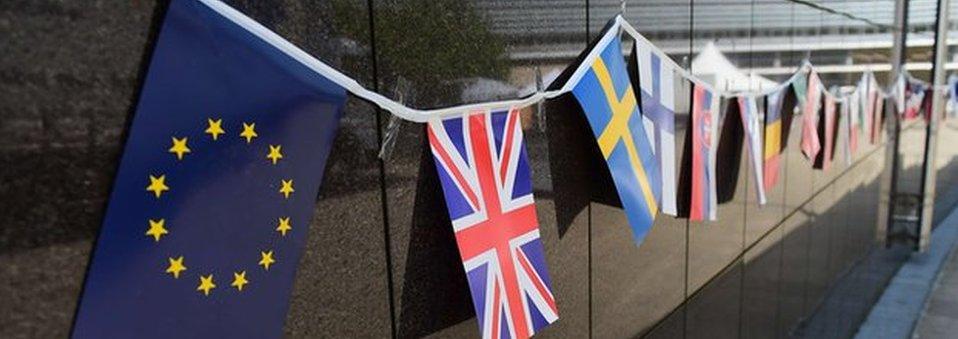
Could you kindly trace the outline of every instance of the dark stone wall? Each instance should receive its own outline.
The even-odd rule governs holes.
[[[4,56],[0,57],[0,75],[3,89],[0,93],[0,212],[0,259],[5,263],[0,270],[0,337],[64,337],[71,323],[92,243],[97,231],[115,167],[126,117],[133,103],[148,39],[152,32],[155,3],[143,1],[116,3],[75,1],[4,1],[0,6],[0,39]]]
[[[883,149],[866,145],[849,167],[840,160],[826,173],[814,172],[798,151],[800,120],[794,120],[779,186],[769,193],[769,205],[757,207],[746,157],[741,156],[732,200],[720,206],[718,222],[693,223],[661,215],[642,246],[635,247],[621,209],[586,199],[608,185],[608,178],[583,182],[569,179],[589,177],[597,168],[580,118],[561,112],[562,102],[547,104],[545,125],[524,119],[541,232],[561,319],[541,333],[541,337],[767,337],[793,335],[799,321],[816,310],[829,284],[871,250]],[[91,247],[98,230],[123,136],[166,1],[93,1],[9,0],[0,2],[0,223],[0,338],[64,337],[68,334]],[[350,99],[330,158],[292,296],[285,331],[289,337],[476,337],[478,333],[466,282],[421,125],[404,123],[391,158],[381,163],[376,157],[389,115],[360,100]],[[490,59],[479,52],[500,52],[515,47],[482,33],[481,23],[448,32],[435,28],[483,21],[459,1],[235,1],[228,2],[309,52],[372,88],[396,98],[397,79],[407,79],[412,89],[402,94],[412,106],[427,107],[460,103],[463,86],[458,80],[475,77],[505,78],[504,69],[534,64],[472,63]],[[859,295],[854,307],[841,308],[833,333],[842,337],[859,322],[876,294]],[[582,9],[554,25],[588,25],[593,38],[608,18],[583,2],[562,5]],[[688,108],[679,114],[678,141],[683,142]],[[874,279],[860,279],[862,290],[881,291]],[[689,7],[676,5],[675,11],[693,20]],[[583,49],[591,37],[581,36]]]

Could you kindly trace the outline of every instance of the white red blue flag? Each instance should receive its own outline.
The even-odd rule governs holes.
[[[689,208],[689,217],[691,221],[712,220],[716,220],[717,202],[716,184],[715,177],[716,151],[715,142],[717,138],[717,129],[719,97],[706,88],[694,83],[693,94],[692,111],[692,160],[691,201]]]
[[[637,66],[639,77],[640,96],[642,120],[648,137],[659,166],[659,174],[650,176],[653,184],[661,187],[660,206],[662,212],[673,216],[677,214],[676,198],[675,139],[674,127],[675,123],[675,71],[655,53],[650,45],[644,41],[636,41],[637,61]]]
[[[745,133],[745,137],[754,180],[754,185],[758,199],[759,205],[765,205],[766,199],[763,175],[764,169],[762,165],[763,157],[762,159],[763,142],[762,144],[758,110],[756,98],[744,96],[738,98],[739,110]]]
[[[428,123],[428,137],[468,281],[477,318],[483,338],[527,338],[558,319],[558,315],[539,232],[532,190],[529,163],[526,154],[518,109],[495,111],[481,111],[458,117],[432,120]]]

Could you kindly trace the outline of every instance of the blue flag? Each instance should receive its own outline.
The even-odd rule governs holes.
[[[660,188],[652,183],[659,169],[643,123],[635,93],[628,76],[621,50],[621,39],[616,35],[614,38],[600,40],[606,44],[596,46],[601,52],[593,59],[585,61],[590,67],[572,91],[587,118],[602,154],[606,161],[634,236],[635,244],[640,244],[652,226],[658,209],[657,201],[660,196]]]
[[[327,158],[345,99],[345,90],[306,66],[301,60],[262,35],[262,27],[222,4],[202,1],[173,0],[166,14],[141,92],[85,284],[73,330],[73,338],[281,337],[290,293]]]

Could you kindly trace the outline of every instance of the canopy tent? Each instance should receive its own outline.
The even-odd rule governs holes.
[[[761,76],[744,72],[737,67],[717,48],[713,42],[709,42],[698,55],[695,56],[692,62],[692,74],[712,84],[715,88],[730,92],[758,92],[772,88],[778,85],[777,83]]]

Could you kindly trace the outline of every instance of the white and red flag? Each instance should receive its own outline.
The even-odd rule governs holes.
[[[813,161],[821,150],[821,146],[817,131],[820,106],[822,91],[820,80],[816,72],[811,71],[808,77],[806,94],[806,98],[803,109],[802,118],[803,123],[802,132],[801,149],[806,158]]]

